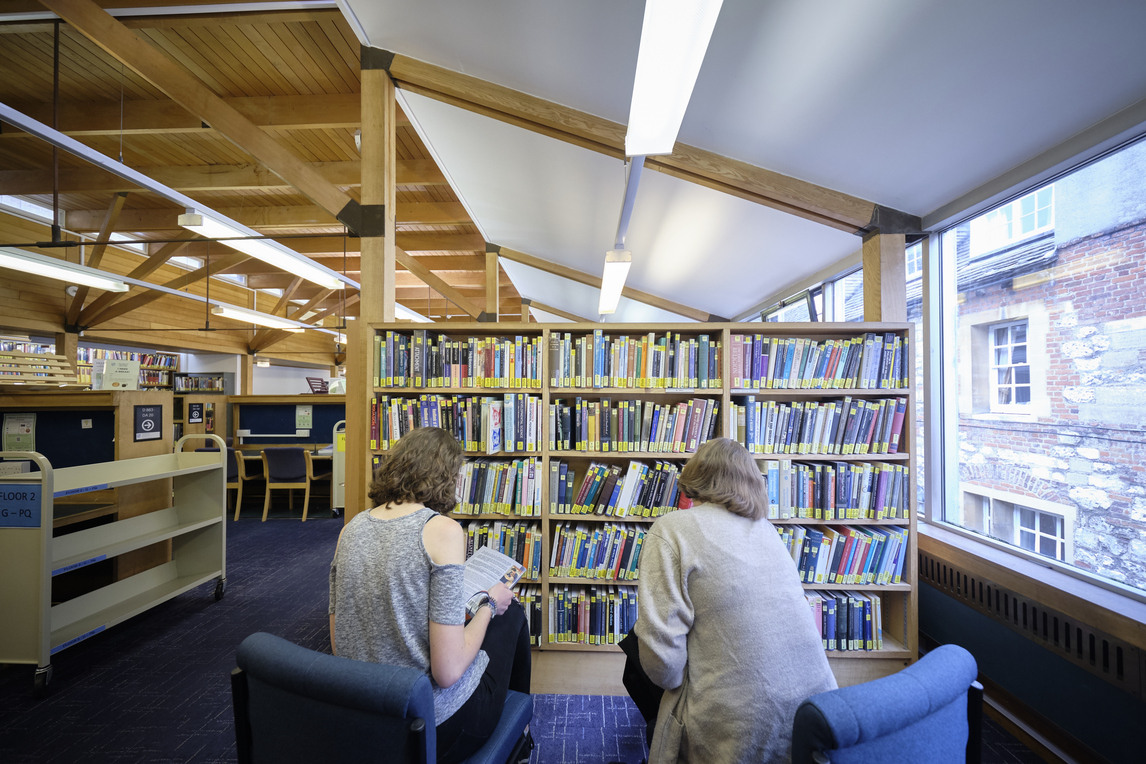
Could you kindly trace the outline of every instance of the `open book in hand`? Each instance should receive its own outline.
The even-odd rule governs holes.
[[[525,572],[523,566],[510,557],[487,546],[482,546],[466,561],[464,571],[464,583],[467,599],[472,598],[474,594],[486,590],[500,582],[511,588],[516,585]]]

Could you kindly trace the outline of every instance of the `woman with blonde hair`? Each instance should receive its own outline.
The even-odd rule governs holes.
[[[732,763],[787,761],[790,755],[791,729],[796,707],[810,695],[836,687],[794,563],[776,531],[766,519],[767,497],[760,469],[745,448],[731,439],[715,439],[703,444],[683,468],[679,480],[682,492],[695,503],[691,508],[670,513],[658,519],[646,534],[639,567],[638,618],[633,631],[639,646],[639,665],[656,686],[663,689],[650,748],[650,764],[679,761]]]
[[[355,516],[342,530],[331,568],[329,610],[333,654],[355,659],[416,668],[426,673],[433,687],[439,763],[461,761],[477,750],[493,731],[503,712],[507,689],[529,693],[531,672],[528,624],[522,607],[503,583],[497,584],[468,604],[462,582],[467,540],[461,524],[445,515],[456,506],[456,479],[463,462],[462,448],[449,432],[439,428],[418,428],[401,437],[377,469],[368,494],[376,506]],[[474,614],[467,624],[467,609]]]

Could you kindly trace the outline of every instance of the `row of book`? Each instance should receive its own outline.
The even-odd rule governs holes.
[[[175,393],[186,392],[224,392],[225,388],[225,382],[223,376],[176,376],[174,380]]]
[[[142,368],[156,368],[177,370],[179,361],[178,355],[165,353],[144,353],[131,351],[113,350],[102,348],[94,348],[78,347],[77,352],[77,360],[81,363],[91,363],[98,359],[139,361]]]
[[[843,388],[866,389],[905,389],[908,385],[906,367],[909,357],[906,337],[893,333],[869,332],[856,337],[818,341],[810,338],[784,338],[768,337],[763,334],[733,334],[730,339],[731,380],[733,389],[822,389]]]
[[[467,538],[467,558],[480,548],[487,546],[506,555],[520,564],[524,571],[522,578],[539,579],[541,575],[542,559],[542,532],[539,524],[535,522],[509,521],[496,521],[465,521],[461,523]]]
[[[595,645],[617,644],[629,633],[637,619],[637,592],[634,587],[616,586],[563,586],[551,587],[548,602],[548,643],[569,643]]]
[[[807,591],[804,596],[811,609],[813,621],[817,627],[825,649],[832,651],[875,651],[883,649],[882,602],[878,594],[848,591]]]
[[[647,528],[640,525],[617,523],[603,523],[595,524],[558,522],[555,528],[552,545],[549,575],[557,578],[577,577],[626,581],[632,581],[637,579],[640,553]]]
[[[549,339],[549,374],[552,387],[713,389],[721,388],[721,339],[712,339],[707,333],[683,338],[679,333],[669,332],[659,337],[653,332],[638,336],[611,336],[596,328],[591,334],[575,337],[570,333],[553,332]]]
[[[777,531],[788,548],[804,583],[814,584],[869,585],[885,585],[901,583],[905,561],[908,554],[908,529],[893,527],[812,527],[798,526],[777,526]]]
[[[730,408],[730,435],[754,454],[817,454],[840,455],[892,454],[899,453],[907,402],[905,398],[857,399],[847,396],[840,400],[779,402],[775,401],[757,401],[754,396],[747,396],[743,403],[733,402]]]
[[[540,449],[541,396],[522,393],[506,393],[500,396],[446,395],[424,393],[417,396],[374,396],[371,406],[370,441],[371,449],[388,449],[404,434],[414,428],[428,426],[445,428],[454,435],[466,451],[490,454],[514,451],[536,451]]]
[[[171,372],[147,369],[140,369],[139,380],[141,385],[152,386],[168,386],[172,384]]]
[[[452,338],[444,334],[432,335],[425,329],[416,329],[409,333],[390,330],[376,333],[374,341],[375,367],[374,387],[423,388],[445,387],[462,388],[540,388],[542,380],[542,338],[538,336]]]
[[[541,586],[534,584],[519,585],[514,589],[517,601],[521,604],[524,609],[527,619],[529,635],[529,643],[533,646],[541,647],[544,621],[542,611],[542,595]]]
[[[908,519],[910,515],[910,493],[909,466],[903,463],[867,462],[828,462],[810,463],[770,460],[761,465],[766,483],[769,519],[874,520]]]
[[[583,399],[579,397],[571,400],[557,398],[549,404],[549,444],[551,450],[602,452],[692,453],[703,443],[715,436],[720,402],[711,398],[694,398],[676,403],[656,403],[641,400]]]
[[[620,465],[591,462],[578,487],[574,488],[575,479],[573,469],[566,462],[554,459],[550,463],[550,513],[555,514],[592,514],[619,517],[657,517],[675,509],[691,506],[691,501],[681,493],[678,483],[680,465],[662,460],[652,462],[630,461],[626,469]]]
[[[542,499],[542,466],[540,457],[517,458],[510,461],[492,461],[485,459],[467,460],[457,478],[457,491],[458,503],[454,510],[455,514],[473,514],[494,513],[530,517],[541,515]]]

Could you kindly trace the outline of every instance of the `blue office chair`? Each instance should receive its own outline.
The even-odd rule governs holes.
[[[804,701],[797,710],[793,725],[792,764],[897,764],[976,762],[980,760],[982,686],[976,681],[977,665],[973,655],[958,645],[943,645],[923,656],[919,661],[892,675],[858,685],[820,693]]]
[[[414,762],[432,764],[437,760],[433,696],[429,679],[415,669],[358,661],[313,651],[269,634],[257,633],[245,638],[238,648],[237,667],[232,673],[232,688],[239,764],[255,762]],[[533,704],[531,695],[510,691],[500,720],[487,743],[467,761],[473,764],[504,764],[526,754],[529,743],[526,728],[532,717]]]

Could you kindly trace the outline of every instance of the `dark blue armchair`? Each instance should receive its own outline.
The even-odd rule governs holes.
[[[817,694],[803,702],[796,712],[793,729],[792,764],[827,762],[834,764],[915,764],[922,761],[932,764],[979,762],[982,687],[976,682],[977,666],[972,654],[957,645],[944,645],[924,655],[920,660],[895,674],[862,684]]]
[[[269,634],[257,632],[242,641],[231,680],[239,764],[254,762],[412,762],[431,764],[437,759],[433,697],[429,679],[417,670],[347,659],[313,651]],[[501,719],[486,744],[467,761],[476,764],[503,764],[521,753],[527,744],[525,730],[532,717],[532,697],[510,690]]]

